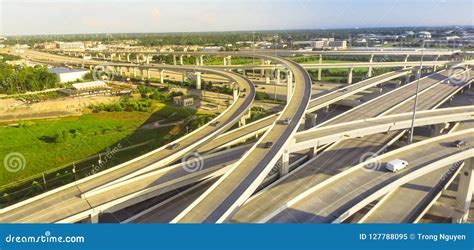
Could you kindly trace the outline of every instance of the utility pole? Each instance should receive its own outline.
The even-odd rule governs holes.
[[[423,61],[425,42],[424,38],[422,41],[422,48],[420,62],[419,71],[417,81],[415,97],[415,101],[413,107],[413,113],[412,118],[411,127],[408,140],[408,144],[410,144],[413,142],[414,126],[416,114],[416,110],[418,101],[419,90],[420,86],[420,80],[422,72]]]

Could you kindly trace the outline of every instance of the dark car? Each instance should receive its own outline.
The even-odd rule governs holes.
[[[241,97],[246,97],[246,95],[244,94],[242,94]]]
[[[460,148],[467,145],[467,143],[463,140],[457,140],[453,142],[452,146],[455,147]]]
[[[264,148],[271,148],[273,144],[273,142],[269,142],[271,141],[267,142],[264,144]]]
[[[246,92],[246,88],[244,88],[243,87],[242,92]]]
[[[175,143],[171,145],[168,147],[168,149],[173,150],[179,147],[181,145],[179,143]]]

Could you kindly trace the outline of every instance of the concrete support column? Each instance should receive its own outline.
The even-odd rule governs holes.
[[[196,78],[196,89],[200,90],[201,88],[201,72],[195,72]]]
[[[121,54],[118,54],[118,61],[119,61],[123,60],[121,58]]]
[[[124,73],[122,67],[119,67],[119,75],[122,76],[123,76]]]
[[[452,219],[453,223],[463,223],[467,221],[468,216],[472,197],[474,188],[474,177],[473,173],[474,167],[474,158],[469,158],[464,161],[464,165],[460,172],[460,178],[457,193],[455,205],[455,212]]]
[[[315,147],[311,147],[309,150],[308,155],[309,159],[310,159],[314,158],[317,154],[317,150],[318,148],[316,145]]]
[[[136,62],[139,63],[140,63],[139,55],[137,53],[136,55]]]
[[[199,65],[203,66],[204,64],[204,57],[202,54],[199,58]]]
[[[405,57],[405,58],[404,62],[408,62],[409,55],[407,54]],[[403,69],[406,69],[407,67],[408,66],[404,66]]]
[[[239,98],[239,92],[237,88],[233,88],[233,100],[234,102],[238,100],[237,99]]]
[[[284,176],[289,173],[289,153],[287,149],[285,149],[282,155],[281,160],[281,164],[279,170],[280,177]]]
[[[271,70],[267,69],[265,71],[265,83],[268,84],[270,83],[270,71]]]
[[[227,56],[227,65],[230,65],[228,66],[232,65],[232,60],[231,62],[232,57],[231,56]]]
[[[246,120],[245,116],[244,116],[240,118],[239,123],[239,127],[247,125],[246,124]]]
[[[437,65],[434,65],[433,68],[434,73],[437,69]],[[435,59],[435,62],[437,62],[440,56],[439,54]]]
[[[276,69],[276,84],[279,85],[280,83],[280,69]]]
[[[150,69],[148,69],[146,70],[147,74],[147,79],[151,79],[151,76]]]
[[[103,60],[106,60],[106,56],[107,55],[103,54]]]
[[[182,74],[182,83],[184,83],[186,79],[186,71],[183,71]]]
[[[322,77],[322,69],[320,68],[318,68],[318,76],[317,80],[320,81],[321,81]],[[322,64],[323,56],[321,53],[319,56],[319,64]]]
[[[132,61],[130,59],[130,54],[127,54],[127,62],[128,62]]]
[[[367,76],[370,77],[372,77],[373,69],[372,65],[369,66],[369,67]],[[370,58],[369,63],[372,64],[373,62],[374,55],[371,55]]]
[[[352,84],[353,80],[353,68],[350,68],[348,76],[348,82],[346,83],[351,84]]]
[[[435,136],[437,136],[441,134],[445,128],[449,127],[449,124],[445,123],[440,123],[442,124],[438,124],[430,125],[430,133],[432,137]]]
[[[133,67],[133,77],[137,77],[137,68],[135,67]]]
[[[146,64],[149,64],[150,62],[150,57],[147,55],[145,55],[146,60]]]
[[[95,214],[91,214],[89,218],[90,223],[93,224],[98,224],[99,222],[99,214],[97,213],[93,213]]]
[[[196,57],[195,58],[195,62],[198,67],[200,64],[200,60],[198,56]]]
[[[173,55],[173,65],[177,65],[177,60],[176,55]]]
[[[180,55],[179,59],[180,57],[179,61],[180,59],[180,65],[184,65],[183,59],[183,55]]]
[[[142,82],[144,79],[144,69],[140,69],[140,74]]]
[[[162,70],[164,69],[160,70],[160,83],[162,83],[163,85],[164,81],[164,70]]]
[[[305,129],[310,129],[317,125],[316,124],[317,114],[313,113],[307,113],[305,116]]]

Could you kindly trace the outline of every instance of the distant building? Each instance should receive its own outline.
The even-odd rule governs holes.
[[[104,95],[108,94],[112,94],[112,88],[108,86],[105,82],[99,81],[94,81],[90,82],[76,83],[69,87],[58,91],[66,95],[73,96],[85,96],[96,95],[100,94]],[[120,94],[121,92],[116,90],[115,94]],[[129,90],[128,93],[130,92]]]
[[[58,48],[64,50],[82,50],[86,47],[85,46],[83,42],[58,42],[57,45]]]
[[[427,39],[431,38],[431,33],[426,31],[421,31],[417,33],[417,37],[420,38]]]
[[[174,104],[180,106],[188,107],[194,105],[194,98],[190,96],[177,96],[173,98]]]
[[[72,88],[77,91],[88,91],[102,89],[107,89],[108,87],[108,86],[105,82],[101,81],[94,81],[90,82],[76,83],[72,84]]]
[[[51,73],[52,73],[56,74],[60,82],[64,83],[67,82],[72,82],[81,79],[85,76],[88,71],[85,70],[71,69],[63,67],[59,67],[55,68],[51,68],[47,70]]]

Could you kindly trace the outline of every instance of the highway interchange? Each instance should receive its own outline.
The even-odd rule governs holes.
[[[128,218],[125,222],[147,222],[146,218],[159,222],[184,223],[263,223],[317,223],[342,222],[375,200],[384,199],[378,206],[365,215],[361,222],[384,222],[382,213],[391,214],[386,205],[398,202],[405,197],[395,198],[398,190],[408,183],[415,181],[437,188],[437,175],[445,173],[451,164],[472,158],[473,148],[469,146],[462,150],[450,146],[452,141],[461,139],[474,146],[472,123],[462,122],[474,119],[472,105],[464,108],[436,112],[437,108],[471,85],[473,72],[469,69],[457,74],[463,79],[452,84],[453,72],[440,66],[455,64],[450,60],[427,63],[431,67],[439,65],[439,70],[428,74],[421,79],[417,111],[434,110],[420,113],[417,126],[437,124],[460,124],[448,134],[434,133],[438,136],[383,153],[404,135],[413,105],[417,81],[411,81],[324,122],[307,126],[306,115],[326,108],[345,98],[396,79],[402,79],[417,70],[414,63],[403,62],[390,64],[403,68],[316,96],[311,95],[312,82],[304,67],[280,56],[232,52],[232,56],[254,57],[271,61],[287,72],[285,84],[289,85],[287,103],[282,112],[233,130],[227,130],[247,113],[255,95],[255,88],[251,79],[220,67],[146,64],[134,65],[128,62],[107,63],[114,67],[135,67],[143,69],[200,72],[219,76],[235,83],[237,93],[233,103],[222,114],[199,129],[179,139],[179,149],[170,147],[175,141],[140,157],[79,181],[0,210],[0,222],[74,222],[83,221],[98,222],[100,214],[114,212],[178,189],[182,190],[164,201]],[[37,60],[50,63],[54,61],[74,63],[93,66],[104,64],[102,60],[88,60],[28,50],[28,55]],[[388,160],[402,158],[410,162],[409,170],[391,174],[381,167],[375,171],[367,171],[363,166],[376,158],[382,167]],[[194,151],[204,154],[202,168],[195,172],[186,171],[182,163],[174,163],[187,154]],[[419,55],[419,51],[401,52],[346,52],[337,53],[372,55],[377,54],[404,56]],[[411,222],[414,214],[397,211],[388,222]],[[371,128],[374,124],[402,124],[406,124],[386,131]],[[352,68],[360,66],[354,64],[327,65],[321,64],[312,67]],[[241,146],[233,146],[256,136],[257,140]],[[233,65],[232,68],[264,68],[268,66],[245,66]],[[437,51],[434,55],[449,56],[455,52]],[[369,130],[361,135],[355,131],[360,128]],[[372,153],[377,157],[363,158],[366,153]],[[183,53],[198,56],[206,53]],[[321,139],[325,136],[334,138],[325,141]],[[423,210],[432,203],[426,201]],[[367,63],[361,63],[360,67],[367,67]],[[375,63],[373,67],[386,67]],[[337,132],[344,136],[334,137]],[[324,135],[317,131],[327,131]],[[215,56],[221,53],[208,53]],[[140,54],[145,52],[126,52]],[[240,94],[246,89],[245,96]],[[450,114],[459,116],[454,119]]]

